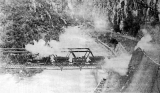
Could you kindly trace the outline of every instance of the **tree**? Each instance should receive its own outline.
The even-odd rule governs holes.
[[[110,11],[113,9],[113,16],[114,16],[111,22],[112,22],[114,30],[117,32],[126,31],[124,32],[129,32],[130,34],[131,35],[136,36],[136,34],[140,28],[140,26],[146,23],[146,22],[150,22],[150,23],[154,24],[158,22],[159,22],[158,11],[158,0],[115,0],[114,4],[113,5],[109,4],[112,6],[110,7],[114,7],[114,9],[112,8]],[[113,2],[109,2],[111,3]]]
[[[2,23],[4,24],[2,25],[6,25],[6,35],[8,36],[5,36],[5,47],[9,47],[11,48],[15,47],[18,48],[22,48],[27,44],[34,40],[44,39],[47,41],[52,39],[53,40],[58,40],[59,36],[63,31],[62,27],[67,25],[61,15],[60,15],[55,11],[54,10],[52,6],[45,1],[43,0],[37,0],[36,3],[36,9],[32,2],[29,1],[31,0],[23,0],[25,1],[21,1],[7,5],[5,5],[2,7],[3,13],[5,13],[7,17],[6,18]]]

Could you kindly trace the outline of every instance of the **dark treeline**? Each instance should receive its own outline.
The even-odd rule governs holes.
[[[30,43],[34,40],[44,39],[44,40],[48,41],[52,39],[53,40],[58,40],[60,34],[63,33],[63,27],[69,26],[72,25],[85,24],[89,24],[87,23],[93,24],[93,20],[90,19],[91,17],[86,18],[79,16],[72,15],[68,13],[71,9],[72,8],[78,9],[76,10],[82,10],[80,9],[84,7],[78,7],[81,5],[85,5],[86,9],[85,9],[88,13],[94,9],[96,9],[103,12],[96,12],[102,14],[108,18],[106,21],[109,22],[110,26],[115,32],[119,32],[123,34],[127,33],[129,35],[136,37],[137,34],[140,28],[140,26],[148,22],[152,23],[152,25],[156,24],[159,20],[159,16],[158,8],[159,4],[158,0],[1,0],[1,7],[2,13],[6,16],[1,22],[4,28],[5,36],[4,34],[3,40],[5,43],[4,47],[8,47],[13,48],[11,47],[23,48],[26,44]],[[87,11],[90,7],[92,10]]]

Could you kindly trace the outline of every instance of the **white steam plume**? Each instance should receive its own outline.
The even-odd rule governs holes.
[[[153,50],[154,49],[152,43],[150,42],[152,39],[151,35],[148,33],[146,29],[142,29],[143,35],[144,35],[139,42],[138,41],[136,48],[135,46],[135,51],[138,47],[146,51],[151,50]]]
[[[126,75],[126,74],[128,70],[128,65],[130,61],[131,57],[131,55],[127,54],[122,54],[114,58],[109,59],[105,59],[106,62],[104,66],[103,65],[103,69],[107,70],[108,71],[109,70],[119,73],[121,76]]]
[[[39,42],[34,41],[34,45],[30,44],[28,44],[25,46],[26,50],[27,50],[34,54],[38,54],[38,52],[40,56],[45,57],[53,54],[56,55],[62,56],[65,54],[60,51],[64,48],[90,48],[94,55],[97,56],[108,56],[108,54],[106,53],[104,48],[100,47],[100,45],[95,42],[95,40],[88,35],[87,36],[87,32],[89,32],[89,30],[82,29],[77,26],[73,27],[69,27],[65,29],[65,34],[64,32],[61,36],[60,34],[59,42],[58,42],[54,40],[52,40],[47,43],[43,40],[42,39],[38,41]]]
[[[47,56],[51,55],[53,50],[50,50],[52,49],[48,46],[47,46],[45,41],[41,39],[37,42],[35,41],[34,40],[34,45],[30,44],[29,44],[25,46],[26,50],[27,50],[33,53],[34,54],[38,54],[39,52],[39,55],[43,57],[47,57]]]

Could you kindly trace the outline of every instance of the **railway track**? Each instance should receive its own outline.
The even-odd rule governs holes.
[[[101,66],[99,65],[89,65],[81,66],[83,65],[78,66],[70,65],[66,66],[62,66],[61,64],[61,66],[51,65],[37,65],[33,66],[19,65],[7,65],[0,68],[9,69],[37,69],[52,70],[72,70],[81,69],[79,70],[86,69],[101,69]]]
[[[102,93],[103,92],[104,84],[106,83],[106,79],[104,77],[99,84],[98,84],[93,93]]]

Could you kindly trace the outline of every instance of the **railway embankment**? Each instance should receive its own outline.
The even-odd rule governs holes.
[[[159,67],[160,66],[159,62],[159,51],[146,51],[148,52],[141,50],[143,49],[138,48],[132,53],[132,57],[129,64],[128,69],[128,71],[126,75],[124,76],[119,76],[118,79],[118,85],[114,88],[111,90],[106,91],[106,93],[113,93],[117,92],[124,93],[158,93],[160,92],[159,90],[160,86],[159,84],[160,82],[159,78],[160,74]],[[154,58],[158,58],[158,59],[154,59]],[[154,55],[151,55],[152,54]]]

